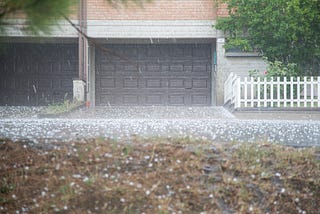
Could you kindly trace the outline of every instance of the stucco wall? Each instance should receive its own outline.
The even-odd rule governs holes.
[[[224,83],[227,78],[231,72],[235,73],[241,76],[248,76],[248,71],[256,69],[262,72],[266,70],[266,64],[261,57],[257,56],[226,56],[225,50],[223,46],[224,46],[224,38],[218,38],[217,41],[217,60],[216,81],[217,103],[217,105],[224,105]]]
[[[213,0],[154,0],[148,3],[144,3],[142,7],[137,5],[133,3],[129,3],[126,5],[118,5],[114,7],[108,4],[106,0],[88,0],[88,19],[95,20],[216,20],[216,13],[215,4]]]

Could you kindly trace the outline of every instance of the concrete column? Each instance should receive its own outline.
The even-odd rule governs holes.
[[[91,45],[89,48],[89,56],[88,81],[89,85],[88,86],[87,96],[87,100],[90,104],[91,107],[94,107],[95,105],[95,69],[96,71],[95,64],[95,49],[94,45]]]
[[[226,72],[225,74],[226,66],[225,51],[224,47],[225,39],[223,38],[217,38],[216,50],[217,52],[217,61],[216,80],[216,104],[221,106],[222,105],[224,104],[224,82],[226,78]]]
[[[73,99],[77,100],[78,101],[84,102],[85,100],[85,82],[83,80],[75,79],[73,81]]]
[[[211,58],[212,64],[211,81],[211,104],[212,106],[216,106],[216,74],[216,39],[213,43],[212,41],[211,53],[212,51],[212,60]]]
[[[229,53],[227,55],[224,47],[225,41],[222,35],[221,37],[217,39],[217,48],[216,46],[217,54],[217,62],[216,83],[217,105],[224,105],[224,83],[230,74],[232,72],[240,76],[248,76],[250,70],[254,70],[255,69],[261,71],[266,71],[266,64],[259,55],[260,54],[254,53],[241,52]]]

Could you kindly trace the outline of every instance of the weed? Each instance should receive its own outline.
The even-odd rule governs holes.
[[[15,183],[14,185],[11,181],[10,182],[8,178],[5,177],[1,179],[0,184],[0,193],[4,194],[8,194],[9,193],[15,189]]]
[[[70,111],[70,110],[80,106],[81,104],[82,106],[82,102],[75,100],[71,101],[67,99],[63,99],[65,100],[61,103],[56,103],[48,105],[44,110],[43,113],[48,114],[57,114],[66,112]]]

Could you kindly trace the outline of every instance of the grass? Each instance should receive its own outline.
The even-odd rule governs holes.
[[[222,144],[191,139],[168,139],[160,138],[146,139],[133,136],[130,143],[100,138],[80,142],[54,143],[54,149],[42,149],[20,142],[15,142],[5,139],[0,142],[0,212],[57,213],[189,213],[220,213],[224,212],[241,213],[319,213],[320,189],[320,162],[319,158],[320,150],[316,148],[294,148],[271,144],[238,144],[234,143]]]
[[[75,100],[71,101],[67,99],[66,98],[63,102],[59,103],[52,104],[47,106],[43,111],[44,114],[58,114],[67,112],[82,105],[83,103],[79,101]]]

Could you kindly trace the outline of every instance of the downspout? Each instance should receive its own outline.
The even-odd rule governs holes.
[[[88,43],[86,39],[82,34],[78,33],[79,55],[79,80],[82,80],[86,82],[87,78],[87,45]],[[87,0],[80,0],[79,3],[79,25],[80,31],[86,34],[87,34]]]

